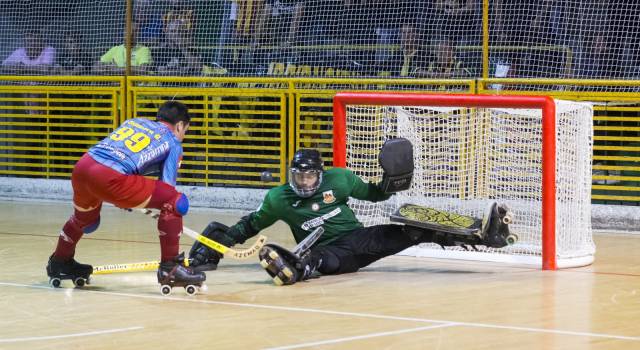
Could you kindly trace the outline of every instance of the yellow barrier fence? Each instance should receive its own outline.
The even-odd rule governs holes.
[[[465,93],[548,95],[564,99],[595,102],[594,133],[593,197],[595,202],[622,203],[640,203],[640,81],[517,79],[445,80],[389,79],[347,79],[202,77],[68,77],[0,76],[0,175],[45,178],[69,178],[74,163],[86,149],[105,136],[125,119],[135,117],[155,117],[158,105],[169,99],[181,100],[188,105],[193,115],[192,129],[184,145],[185,157],[179,179],[180,183],[204,186],[235,186],[268,187],[286,182],[287,163],[296,149],[304,147],[319,148],[329,167],[332,163],[332,98],[337,91],[366,91],[456,92]]]
[[[0,175],[54,178],[68,178],[77,159],[93,144],[107,135],[119,122],[119,117],[124,109],[124,77],[13,77],[0,76]]]

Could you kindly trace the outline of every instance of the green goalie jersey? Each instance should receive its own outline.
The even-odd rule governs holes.
[[[261,206],[249,215],[249,223],[256,232],[264,229],[270,226],[278,220],[282,220],[289,225],[297,242],[301,241],[317,227],[322,226],[326,231],[316,244],[325,245],[334,241],[352,231],[363,226],[356,218],[354,213],[347,204],[350,197],[375,202],[388,199],[390,195],[385,194],[375,185],[371,183],[365,183],[349,170],[341,168],[334,168],[324,172],[322,182],[319,188],[313,196],[308,198],[299,198],[288,184],[273,188],[267,194]],[[237,229],[241,229],[241,223],[235,225]]]

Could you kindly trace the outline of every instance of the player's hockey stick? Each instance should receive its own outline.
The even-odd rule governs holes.
[[[183,226],[183,232],[195,240],[220,253],[227,257],[240,260],[249,258],[257,254],[266,242],[267,236],[259,235],[256,241],[253,245],[245,249],[235,249],[227,247],[200,234],[192,230],[185,226]],[[149,209],[138,209],[138,211],[155,219],[158,219],[159,214]]]

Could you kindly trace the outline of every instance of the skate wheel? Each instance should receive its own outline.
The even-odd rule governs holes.
[[[191,296],[195,295],[197,291],[197,288],[193,285],[187,285],[185,288],[186,293]]]
[[[86,278],[85,282],[87,285],[91,284],[92,279],[91,278],[90,276]]]
[[[269,257],[270,257],[274,260],[278,259],[279,257],[279,256],[276,251],[273,250],[269,252]]]
[[[276,275],[273,279],[274,283],[278,286],[280,286],[284,285],[283,281],[277,276]]]
[[[293,273],[289,268],[285,267],[282,271],[283,274],[289,279],[291,279],[292,278],[294,274]]]
[[[269,263],[266,259],[262,259],[260,262],[260,265],[265,269],[267,269],[269,265]]]
[[[51,286],[55,288],[59,288],[61,284],[61,280],[57,278],[51,278],[49,281],[49,283]]]
[[[83,287],[85,284],[85,279],[80,277],[79,277],[75,279],[74,278],[73,282],[76,287]]]
[[[171,286],[167,285],[162,285],[160,289],[161,294],[165,296],[166,296],[170,295],[172,290]]]
[[[518,236],[514,234],[509,234],[506,239],[506,243],[509,245],[511,245],[515,244],[518,240]]]
[[[502,222],[507,225],[511,224],[513,221],[513,217],[511,213],[509,212],[502,218]]]

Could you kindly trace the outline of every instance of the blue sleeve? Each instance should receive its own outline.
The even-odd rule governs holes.
[[[179,144],[174,144],[171,148],[166,158],[162,167],[159,179],[164,182],[173,186],[176,186],[178,168],[182,159],[182,146]]]

